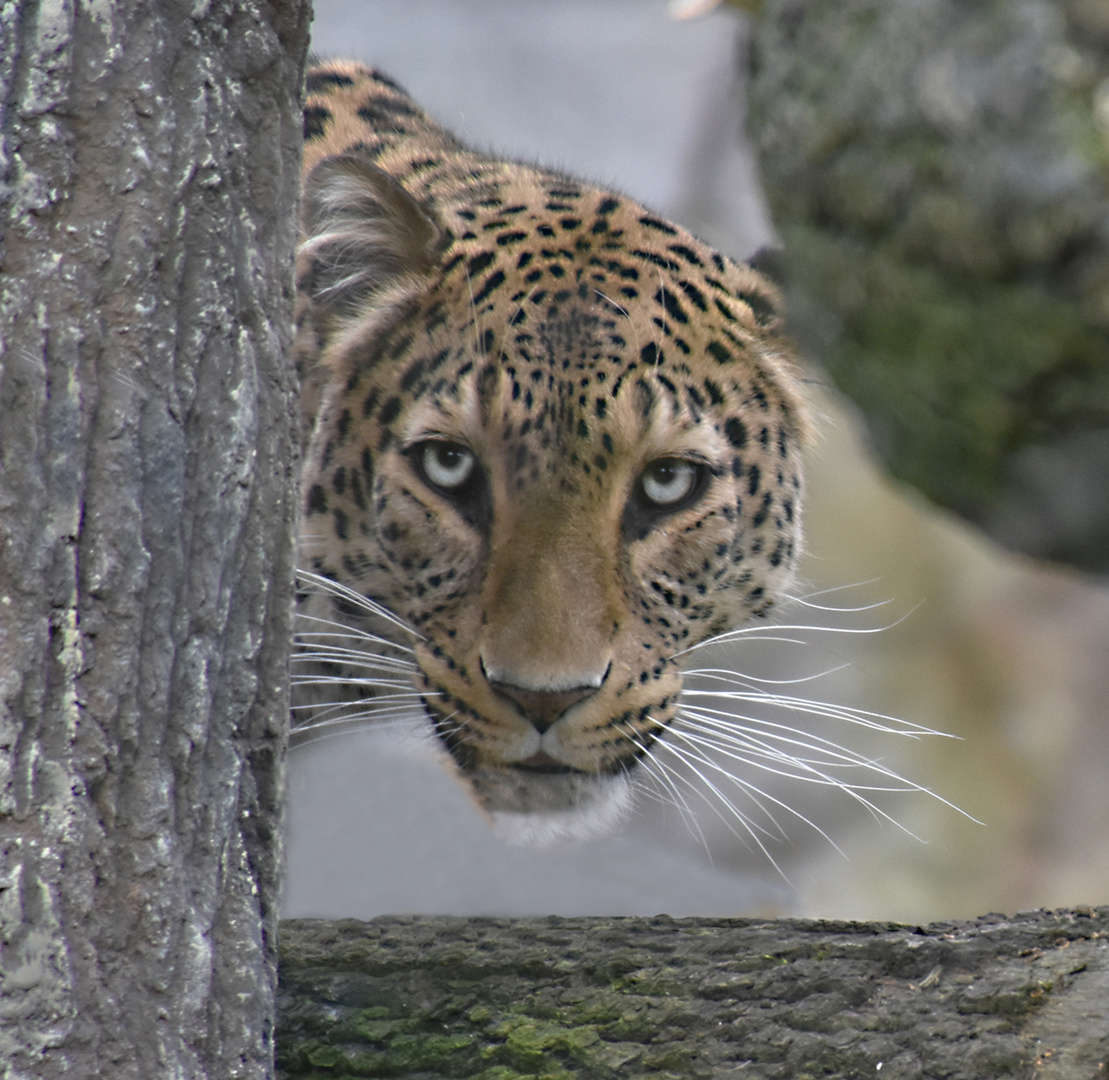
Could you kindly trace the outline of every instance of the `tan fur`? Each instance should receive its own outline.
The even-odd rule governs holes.
[[[772,285],[629,200],[553,172],[475,155],[442,130],[390,82],[356,64],[330,63],[311,73],[306,118],[304,245],[299,265],[297,361],[306,380],[305,415],[311,430],[305,466],[301,565],[383,605],[420,635],[415,639],[328,596],[306,596],[304,611],[414,645],[418,667],[413,676],[434,729],[481,805],[494,814],[587,814],[629,774],[674,717],[682,680],[677,653],[768,609],[792,573],[799,545],[800,452],[806,429],[798,383]],[[460,461],[472,465],[470,480],[446,489],[430,479]],[[332,662],[319,669],[349,688],[353,672]],[[688,495],[660,504],[647,491],[678,491],[689,477]],[[302,692],[302,704],[336,697],[315,687]]]

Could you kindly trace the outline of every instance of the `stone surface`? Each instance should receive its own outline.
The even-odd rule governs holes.
[[[1109,909],[986,918],[919,928],[887,924],[740,920],[600,919],[465,920],[457,919],[381,919],[371,923],[298,921],[282,923],[278,1075],[286,1080],[395,1075],[426,1078],[467,1077],[502,1080],[523,1076],[574,1078],[703,1077],[796,1080],[818,1076],[944,1077],[949,1080],[1028,1075],[1086,1080],[1102,1075],[1109,1056]]]

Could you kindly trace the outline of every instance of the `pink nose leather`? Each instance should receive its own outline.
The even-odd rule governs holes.
[[[558,691],[545,691],[528,689],[502,682],[490,681],[490,684],[497,693],[513,702],[528,721],[541,733],[545,732],[572,706],[597,692],[598,687],[587,686]]]

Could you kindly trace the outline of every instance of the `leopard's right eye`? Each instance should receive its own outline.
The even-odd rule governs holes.
[[[473,475],[476,467],[476,460],[471,450],[459,444],[440,440],[428,440],[414,447],[412,458],[423,479],[431,486],[445,493],[449,494],[463,488]]]

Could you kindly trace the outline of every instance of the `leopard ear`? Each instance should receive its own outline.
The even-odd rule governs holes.
[[[428,208],[411,195],[393,177],[356,152],[349,152],[321,160],[306,178],[301,206],[302,245],[298,262],[298,286],[317,304],[341,314],[354,313],[371,294],[406,276],[422,276],[430,270],[447,235]]]

